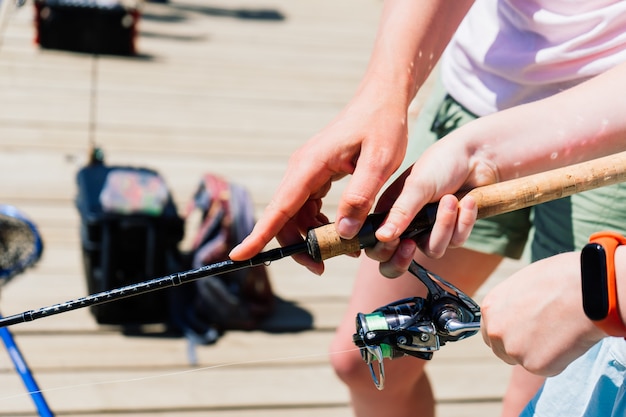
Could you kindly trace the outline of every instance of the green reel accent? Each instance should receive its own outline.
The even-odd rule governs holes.
[[[390,328],[383,312],[376,312],[372,313],[363,315],[366,327],[369,330],[390,330]],[[382,358],[392,359],[392,346],[383,343],[379,345],[382,353]]]

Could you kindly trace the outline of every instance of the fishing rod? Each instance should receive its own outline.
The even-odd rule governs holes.
[[[374,233],[385,217],[383,213],[369,215],[364,226],[356,237],[350,240],[342,239],[326,225],[309,231],[305,241],[299,243],[262,252],[250,259],[241,261],[226,260],[186,271],[176,273],[85,296],[80,298],[5,317],[0,318],[0,328],[34,320],[82,308],[106,303],[158,290],[181,285],[203,278],[222,274],[273,262],[280,259],[298,254],[307,253],[318,262],[342,254],[350,253],[365,247],[373,246],[376,241]],[[417,216],[403,236],[409,238],[429,230],[434,220],[437,205],[430,205]]]
[[[354,239],[343,239],[337,233],[332,223],[309,230],[303,242],[262,252],[248,260],[242,261],[226,260],[198,268],[105,291],[68,301],[0,318],[0,328],[30,321],[82,308],[106,303],[129,297],[184,284],[203,278],[272,262],[283,258],[306,253],[318,262],[344,254],[353,253],[365,248],[374,246],[377,241],[374,233],[386,218],[386,213],[373,213],[368,216],[363,227]],[[477,203],[479,219],[520,209],[585,191],[626,181],[626,151],[609,156],[529,176],[490,185],[475,188],[461,195],[471,195]],[[434,223],[438,203],[432,203],[425,206],[416,216],[400,238],[406,239],[417,239],[430,231]]]

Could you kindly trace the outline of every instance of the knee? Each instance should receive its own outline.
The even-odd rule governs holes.
[[[360,351],[356,349],[355,345],[346,342],[336,336],[330,348],[330,361],[334,371],[340,380],[350,387],[354,387],[363,384],[372,385],[369,368],[363,360]]]
[[[369,366],[364,361],[359,350],[355,349],[354,345],[347,342],[345,338],[338,334],[333,341],[330,348],[330,360],[334,371],[338,377],[353,393],[360,392],[372,392],[376,391]],[[424,372],[425,361],[409,357],[392,360],[386,360],[384,364],[385,370],[385,394],[395,396],[415,386],[425,384],[420,390],[427,397],[429,384]],[[379,362],[375,362],[373,367],[377,368]]]

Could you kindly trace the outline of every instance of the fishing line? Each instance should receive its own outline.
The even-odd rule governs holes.
[[[162,378],[178,376],[198,372],[235,366],[255,364],[268,363],[285,360],[302,359],[311,358],[329,355],[330,356],[352,352],[361,350],[362,348],[356,347],[351,349],[322,353],[277,357],[273,358],[234,362],[225,363],[190,369],[172,372],[162,373],[156,375],[100,381],[49,388],[1,397],[0,402],[7,401],[13,399],[29,396],[33,394],[47,394],[53,392],[106,385],[132,383]]]

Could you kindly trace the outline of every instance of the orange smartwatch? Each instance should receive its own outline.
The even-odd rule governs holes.
[[[626,337],[626,326],[622,321],[618,304],[614,256],[618,246],[626,244],[626,238],[618,233],[610,232],[599,232],[591,235],[589,242],[581,251],[581,269],[583,304],[584,312],[592,322],[610,336]]]

